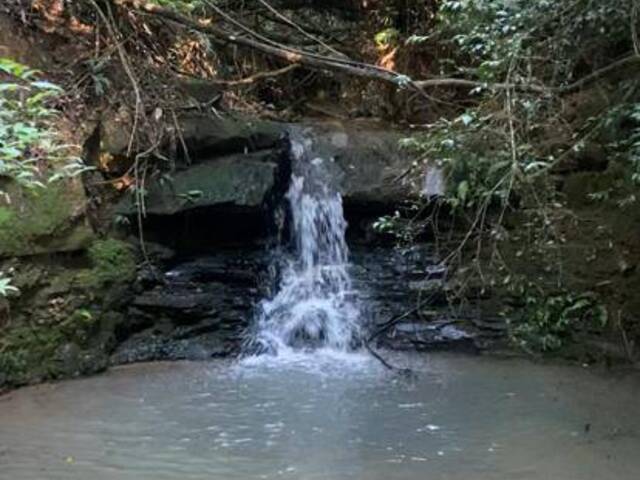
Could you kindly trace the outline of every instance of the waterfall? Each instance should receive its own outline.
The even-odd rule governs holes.
[[[352,347],[359,337],[359,309],[349,273],[349,253],[345,238],[347,224],[343,212],[342,197],[337,188],[333,160],[313,155],[311,139],[299,138],[291,141],[292,175],[286,199],[289,204],[292,251],[281,258],[281,273],[274,297],[261,302],[258,315],[257,330],[254,339],[262,351],[276,353],[290,349],[327,348],[344,351]]]

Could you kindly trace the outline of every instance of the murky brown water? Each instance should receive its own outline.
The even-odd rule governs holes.
[[[227,362],[144,365],[117,370],[96,378],[25,389],[0,398],[0,478],[4,480],[155,480],[226,479],[497,480],[637,480],[640,476],[640,374],[606,374],[573,367],[537,366],[526,362],[450,356],[394,358],[394,362],[417,369],[417,379],[407,381],[389,374],[368,357],[317,355],[239,365]]]

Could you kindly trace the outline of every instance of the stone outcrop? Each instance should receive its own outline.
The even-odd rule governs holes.
[[[187,147],[190,159],[197,163],[198,159],[225,155],[235,153],[246,153],[273,148],[287,131],[285,125],[274,122],[248,119],[244,117],[227,114],[223,116],[210,114],[195,114],[183,114],[178,121],[179,132],[173,131],[176,142],[168,142],[160,146],[169,155],[182,154],[182,142]],[[131,130],[131,121],[128,112],[115,112],[106,113],[100,122],[100,152],[105,160],[127,156]],[[176,143],[180,143],[180,148],[175,151]]]
[[[186,359],[197,360],[237,354],[250,331],[260,300],[268,297],[276,279],[270,276],[269,269],[272,261],[267,250],[246,248],[217,250],[211,254],[176,264],[149,282],[138,282],[137,292],[129,304],[126,322],[117,333],[119,342],[110,359],[111,365],[141,361]],[[369,248],[359,247],[352,252],[354,286],[359,292],[367,329],[372,333],[392,318],[403,317],[374,339],[373,346],[396,350],[477,352],[494,347],[504,339],[504,322],[481,323],[474,313],[460,308],[452,308],[447,299],[446,272],[436,266],[432,252],[427,248],[417,248],[403,252],[390,247]],[[416,284],[416,279],[423,278],[428,271],[429,286]]]
[[[415,175],[412,155],[400,147],[404,133],[387,129],[375,124],[346,124],[335,122],[304,124],[279,124],[271,122],[248,122],[237,118],[194,115],[182,118],[180,122],[183,139],[190,152],[189,158],[177,158],[176,170],[167,178],[155,177],[147,181],[143,208],[149,217],[145,225],[152,230],[149,237],[158,240],[157,229],[189,230],[195,240],[199,236],[198,225],[225,224],[225,230],[235,230],[226,237],[264,237],[272,231],[264,224],[264,216],[285,194],[289,180],[291,162],[287,136],[292,142],[302,138],[311,140],[311,152],[331,163],[343,195],[347,217],[355,220],[353,227],[365,216],[369,224],[383,214],[391,212],[410,201],[442,194],[443,182],[440,170],[433,168]],[[102,142],[103,151],[122,156],[129,136],[116,128],[116,121],[103,126],[104,131],[115,131]],[[131,195],[124,197],[116,213],[133,216],[137,211],[136,203]],[[243,224],[246,228],[237,229],[238,224]]]
[[[139,242],[97,242],[87,220],[87,200],[80,180],[45,189],[40,197],[28,198],[0,208],[0,257],[78,251],[73,262],[66,257],[5,262],[1,269],[14,271],[20,298],[12,299],[14,321],[3,333],[6,346],[0,362],[15,374],[0,378],[0,383],[12,386],[48,379],[94,373],[111,365],[142,361],[210,358],[238,353],[251,325],[259,300],[266,298],[274,280],[269,273],[272,262],[263,244],[277,232],[286,238],[283,217],[275,231],[268,222],[278,222],[276,210],[285,218],[283,198],[291,176],[291,154],[287,137],[301,131],[313,140],[313,151],[337,168],[348,216],[355,208],[375,220],[380,213],[425,194],[421,186],[407,182],[405,174],[413,159],[398,146],[402,134],[377,127],[338,124],[290,125],[194,115],[181,119],[181,132],[190,152],[189,157],[173,152],[176,169],[166,178],[154,175],[147,177],[144,195],[146,255],[156,266],[137,268],[130,251]],[[441,282],[423,286],[424,272],[435,262],[427,251],[400,254],[389,248],[354,251],[354,278],[369,308],[365,314],[373,328],[408,309],[427,288],[433,296],[428,308],[439,311],[427,328],[421,315],[410,315],[378,338],[380,348],[476,349],[478,332],[465,330],[448,316]],[[89,143],[103,160],[125,157],[129,136],[126,119],[105,121]],[[130,194],[124,194],[114,213],[129,216],[135,225],[137,208]],[[115,171],[106,169],[98,183],[115,176]],[[126,263],[126,272],[118,270]]]

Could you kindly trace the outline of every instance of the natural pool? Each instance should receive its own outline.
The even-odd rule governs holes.
[[[230,362],[155,364],[119,368],[99,377],[22,389],[0,398],[0,478],[8,480],[107,480],[274,479],[379,480],[401,479],[510,480],[518,479],[587,480],[637,480],[640,470],[640,377],[635,373],[607,373],[571,366],[536,365],[525,361],[444,355],[391,357],[396,364],[414,369],[415,375],[408,378],[389,372],[368,355],[318,353]]]

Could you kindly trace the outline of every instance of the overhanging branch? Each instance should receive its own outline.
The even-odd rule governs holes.
[[[347,58],[328,56],[305,51],[277,43],[252,32],[249,28],[234,19],[233,24],[242,26],[245,35],[238,35],[208,22],[197,21],[170,9],[138,0],[115,0],[117,4],[124,5],[141,14],[155,16],[212,37],[221,42],[248,48],[282,60],[291,64],[296,64],[319,70],[340,72],[353,76],[392,83],[400,87],[406,87],[417,91],[427,98],[425,90],[438,87],[461,88],[481,88],[497,90],[512,90],[551,95],[560,95],[574,93],[601,79],[627,68],[640,66],[640,57],[634,54],[623,58],[586,76],[579,80],[568,85],[554,87],[535,84],[500,82],[492,83],[456,78],[435,78],[415,81],[403,74],[371,64],[351,60]]]
[[[601,79],[630,67],[640,67],[640,56],[632,54],[610,64],[589,74],[573,83],[567,85],[555,87],[550,87],[542,85],[517,83],[490,83],[465,79],[451,78],[438,78],[416,81],[413,83],[421,88],[451,87],[456,88],[482,88],[498,90],[514,89],[520,91],[544,94],[570,94],[580,90]]]
[[[385,81],[400,85],[408,80],[406,76],[384,68],[369,64],[351,60],[320,55],[284,46],[279,46],[244,36],[237,35],[214,25],[207,23],[198,22],[172,10],[153,4],[132,0],[117,0],[118,4],[127,5],[133,10],[146,15],[152,15],[181,25],[204,34],[212,36],[224,42],[249,48],[283,60],[289,63],[294,63],[317,69],[343,72],[355,76]]]

